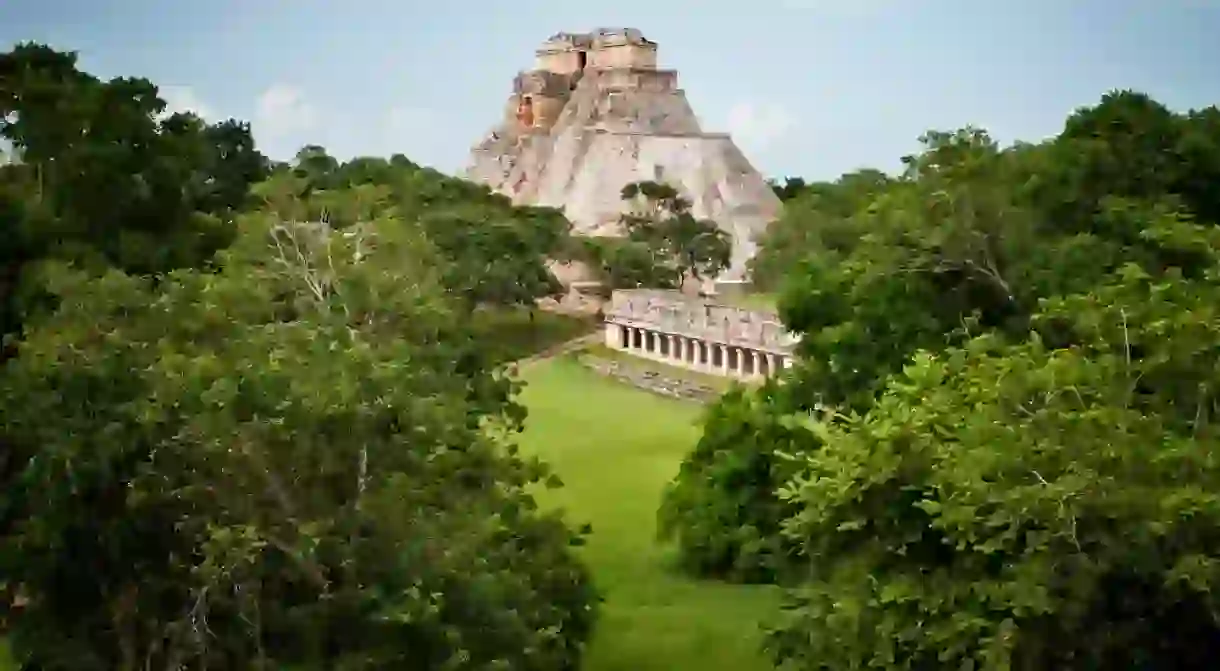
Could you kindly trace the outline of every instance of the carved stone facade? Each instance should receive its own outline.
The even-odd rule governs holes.
[[[627,183],[651,180],[671,184],[691,203],[694,216],[713,220],[733,238],[730,266],[717,280],[723,283],[743,284],[748,260],[755,254],[757,235],[777,216],[781,202],[727,134],[704,132],[678,81],[678,72],[657,67],[657,45],[632,28],[554,34],[538,51],[534,70],[517,75],[500,121],[472,151],[466,176],[512,198],[517,203],[562,208],[579,235],[618,235],[617,222],[625,207],[620,191]],[[585,268],[572,267],[563,279],[568,286],[594,279]]]
[[[732,377],[766,377],[791,364],[797,338],[787,332],[776,314],[721,305],[689,297],[678,292],[640,289],[615,291],[605,312],[605,341],[607,346],[641,356],[704,372]]]

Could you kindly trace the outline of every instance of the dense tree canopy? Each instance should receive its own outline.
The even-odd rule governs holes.
[[[23,44],[0,56],[0,135],[21,159],[0,166],[0,226],[6,242],[0,257],[0,333],[11,334],[19,330],[36,285],[27,279],[39,260],[55,258],[71,260],[90,267],[111,266],[137,273],[152,273],[204,264],[236,234],[234,214],[244,203],[250,184],[263,178],[268,165],[255,148],[247,124],[231,120],[209,126],[191,114],[168,114],[154,84],[141,78],[117,78],[104,82],[78,69],[76,56],[36,44]]]
[[[16,647],[48,669],[135,668],[149,659],[159,666],[246,668],[442,668],[460,661],[475,668],[566,668],[574,663],[590,621],[590,598],[583,570],[565,550],[573,538],[556,518],[535,516],[525,486],[547,475],[541,465],[509,456],[503,437],[523,416],[511,399],[513,382],[496,372],[451,306],[438,277],[439,259],[417,231],[396,226],[354,227],[340,234],[259,216],[243,222],[243,235],[215,275],[179,271],[155,287],[115,272],[96,282],[64,277],[56,316],[31,331],[4,379],[3,424],[19,476],[6,485],[4,514],[8,524],[0,572],[22,585],[30,601],[11,634]]]
[[[832,184],[808,184],[788,200],[752,269],[761,286],[780,289],[781,317],[800,337],[798,365],[764,390],[724,399],[708,416],[704,437],[662,502],[661,521],[674,531],[686,567],[739,579],[778,578],[792,589],[785,615],[768,640],[775,659],[802,668],[1196,668],[1216,655],[1220,631],[1213,585],[1220,579],[1220,472],[1216,468],[1220,238],[1214,184],[1220,145],[1216,108],[1176,114],[1140,93],[1116,92],[1068,117],[1061,135],[1046,142],[1001,148],[980,128],[928,133],[900,174],[853,173]]]
[[[559,484],[542,464],[519,456],[512,441],[526,414],[515,400],[519,385],[502,364],[512,349],[496,316],[556,290],[546,260],[569,249],[568,224],[555,210],[517,207],[486,189],[418,166],[401,156],[337,161],[318,146],[306,146],[290,163],[271,165],[256,151],[247,125],[233,120],[209,126],[189,114],[167,114],[153,84],[133,78],[103,82],[77,69],[74,55],[25,44],[0,57],[0,131],[19,159],[0,167],[0,223],[13,246],[5,246],[3,296],[12,348],[0,376],[0,614],[15,656],[30,669],[244,668],[277,669],[576,669],[594,619],[596,595],[571,547],[581,542],[554,513],[539,513],[530,492],[534,484]],[[46,298],[35,319],[29,296]]]
[[[281,167],[266,183],[258,185],[255,192],[282,216],[300,219],[323,218],[339,229],[374,216],[392,214],[405,225],[418,226],[444,257],[442,283],[456,296],[460,296],[470,309],[484,305],[533,305],[536,299],[561,293],[562,287],[547,266],[550,259],[563,259],[571,252],[570,223],[553,208],[514,206],[509,199],[482,186],[421,167],[398,155],[390,158],[362,157],[341,163],[317,145],[301,148],[292,164]]]

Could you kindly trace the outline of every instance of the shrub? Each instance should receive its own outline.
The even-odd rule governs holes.
[[[695,574],[748,582],[772,582],[784,572],[789,545],[779,536],[779,523],[792,512],[789,505],[779,499],[776,492],[792,473],[796,457],[816,448],[818,442],[798,418],[780,413],[773,402],[776,389],[753,391],[736,387],[708,408],[701,440],[684,461],[674,481],[665,489],[658,515],[658,526],[661,539],[676,541],[682,567]]]

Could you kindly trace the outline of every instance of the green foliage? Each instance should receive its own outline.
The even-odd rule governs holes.
[[[807,258],[786,283],[779,306],[787,328],[803,335],[798,351],[805,363],[802,392],[811,400],[866,409],[886,376],[898,371],[913,351],[922,348],[940,349],[966,335],[971,325],[1020,331],[1037,296],[1038,277],[1061,277],[1066,260],[1081,256],[1075,245],[1046,248],[1047,240],[1039,236],[1039,221],[1017,199],[1018,170],[1011,156],[1003,154],[984,132],[970,128],[954,133],[930,133],[923,138],[925,152],[909,158],[903,180],[892,183],[865,208],[808,233]]]
[[[808,433],[793,425],[793,417],[777,411],[767,389],[760,398],[738,386],[708,408],[701,439],[683,463],[677,476],[664,492],[658,516],[660,539],[676,541],[683,567],[693,574],[745,582],[774,582],[787,567],[790,545],[778,534],[781,521],[792,515],[792,507],[779,499],[776,492],[795,472],[796,460],[819,445]]]
[[[20,160],[0,166],[0,229],[7,241],[0,255],[0,335],[17,333],[39,294],[27,281],[33,266],[45,259],[64,259],[91,266],[112,266],[140,274],[204,265],[216,251],[228,245],[235,233],[234,212],[244,204],[248,186],[266,173],[266,161],[254,147],[248,126],[233,120],[209,126],[190,114],[167,114],[154,84],[142,79],[118,78],[103,82],[76,68],[76,56],[36,44],[22,44],[0,55],[0,136],[20,154]]]
[[[215,275],[178,270],[156,286],[112,271],[97,282],[72,273],[51,275],[61,309],[30,332],[3,378],[3,422],[7,435],[0,572],[22,586],[30,604],[11,620],[14,652],[42,669],[224,668],[575,668],[593,617],[594,596],[584,571],[568,547],[578,541],[555,516],[538,514],[526,487],[549,476],[541,463],[517,457],[506,435],[519,428],[524,411],[511,400],[516,384],[498,371],[444,291],[437,252],[419,231],[382,220],[337,231],[257,215],[243,222],[243,235]]]
[[[1108,196],[1149,201],[1170,199],[1207,221],[1220,222],[1220,199],[1209,185],[1220,176],[1220,111],[1213,107],[1179,116],[1145,95],[1127,90],[1105,95],[1097,106],[1076,111],[1066,122],[1063,132],[1047,146],[1048,157],[1031,189],[1039,206],[1062,225],[1070,227],[1085,225]]]
[[[889,177],[875,170],[864,170],[844,175],[837,182],[805,184],[801,178],[788,178],[785,185],[774,187],[784,204],[780,217],[762,233],[757,254],[749,263],[751,281],[756,290],[773,291],[781,288],[785,279],[811,252],[811,248],[836,241],[836,235],[829,230],[869,204],[891,181]],[[839,237],[840,244],[850,242],[850,238]]]
[[[342,164],[318,146],[308,146],[299,151],[294,163],[254,189],[264,203],[283,218],[309,221],[324,220],[338,229],[391,213],[400,225],[418,226],[444,258],[442,282],[453,295],[462,299],[469,310],[486,305],[510,306],[533,305],[537,299],[562,293],[563,288],[548,268],[548,259],[564,260],[571,250],[570,223],[554,208],[515,206],[508,199],[478,185],[417,166],[402,157],[386,159],[363,157]]]
[[[901,173],[808,186],[788,201],[753,270],[756,276],[783,288],[778,307],[788,329],[800,335],[799,362],[768,392],[734,404],[737,414],[708,417],[702,442],[670,491],[682,491],[697,543],[677,535],[685,564],[700,571],[708,547],[721,552],[720,565],[754,561],[755,546],[789,548],[776,577],[791,587],[784,620],[770,632],[768,647],[776,662],[800,668],[974,668],[999,669],[1198,668],[1220,652],[1214,581],[1220,577],[1216,452],[1220,338],[1220,231],[1213,184],[1220,155],[1220,129],[1215,108],[1178,115],[1142,95],[1122,91],[1070,116],[1061,135],[1045,143],[1000,148],[980,129],[928,133]],[[749,464],[808,445],[782,485],[748,477],[709,484],[709,445],[721,445],[721,464]],[[756,532],[778,507],[784,517],[770,536]],[[755,441],[759,426],[784,425],[789,432]],[[707,540],[743,538],[753,543],[740,548]]]
[[[711,278],[729,265],[732,246],[732,238],[713,221],[696,219],[690,212],[690,203],[679,195],[675,188],[668,185],[648,181],[628,184],[622,190],[622,198],[632,206],[619,220],[626,238],[621,240],[603,239],[585,243],[581,256],[600,276],[603,283],[614,288],[635,288],[641,286],[668,288],[680,288],[688,278],[696,280]]]
[[[513,362],[539,354],[600,328],[601,324],[589,318],[529,308],[515,308],[491,307],[475,311],[467,325],[473,332],[473,339],[479,342],[489,360],[501,363]]]
[[[659,263],[654,249],[647,243],[627,238],[601,237],[597,238],[585,238],[580,241],[582,258],[589,264],[605,286],[611,289],[631,289],[643,287],[663,289],[677,289],[672,271]]]
[[[1163,417],[1128,407],[1130,373],[1122,357],[1094,358],[1079,350],[1049,350],[1037,341],[1009,347],[986,335],[939,356],[919,355],[887,388],[868,416],[821,424],[813,430],[825,443],[780,495],[801,510],[784,523],[784,537],[801,546],[809,577],[791,596],[787,620],[771,634],[770,647],[777,660],[812,668],[968,668],[995,669],[1198,668],[1217,654],[1214,586],[1220,578],[1220,481],[1215,442],[1176,433]]]

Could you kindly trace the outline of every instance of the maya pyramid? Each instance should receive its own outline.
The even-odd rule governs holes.
[[[635,29],[601,29],[588,33],[560,33],[550,38],[537,52],[536,69],[518,74],[500,121],[472,151],[465,176],[511,197],[518,204],[544,205],[562,209],[580,235],[617,235],[617,220],[624,207],[619,191],[628,183],[648,180],[669,183],[691,202],[694,216],[713,220],[733,237],[732,263],[716,281],[737,284],[745,280],[748,260],[755,254],[755,237],[777,216],[781,202],[727,133],[705,133],[678,83],[676,70],[657,69],[657,46]]]

